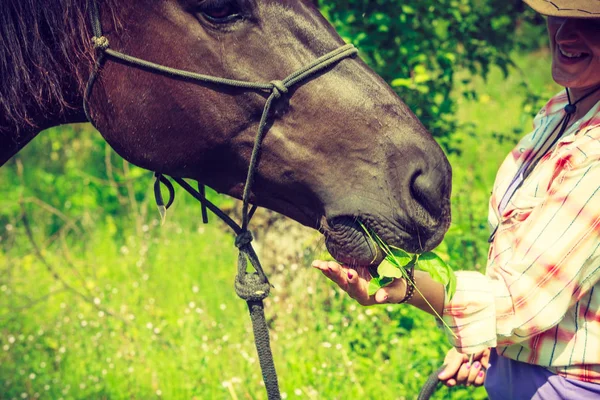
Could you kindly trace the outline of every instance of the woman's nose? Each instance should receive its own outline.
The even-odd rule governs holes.
[[[571,43],[575,42],[579,40],[579,31],[576,19],[570,18],[557,18],[556,23],[559,25],[555,36],[557,42],[563,44]]]

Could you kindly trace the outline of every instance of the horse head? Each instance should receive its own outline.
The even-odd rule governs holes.
[[[413,252],[429,251],[441,241],[450,221],[449,199],[451,187],[451,170],[442,150],[415,116],[386,83],[359,58],[348,58],[293,88],[274,104],[261,151],[251,198],[253,203],[276,211],[324,233],[329,251],[339,261],[356,265],[369,265],[382,256],[365,235],[360,223],[371,229],[386,242]],[[241,197],[257,130],[267,94],[210,84],[199,85],[182,78],[174,78],[119,62],[109,61],[104,64],[89,97],[90,112],[101,134],[122,157],[143,168],[179,177],[194,179],[230,196]],[[102,25],[113,49],[154,63],[213,76],[252,82],[269,82],[281,79],[345,43],[310,0],[188,0],[140,1],[104,0],[99,2]]]

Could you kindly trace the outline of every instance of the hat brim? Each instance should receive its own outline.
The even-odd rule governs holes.
[[[529,6],[542,15],[572,18],[600,18],[600,1],[584,0],[524,0]]]

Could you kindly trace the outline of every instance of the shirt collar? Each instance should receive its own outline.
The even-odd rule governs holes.
[[[547,104],[541,109],[541,114],[550,115],[554,114],[558,112],[563,111],[564,113],[564,108],[568,103],[568,98],[565,90],[563,90],[557,94],[549,100]]]
[[[565,113],[564,108],[569,103],[567,94],[565,90],[562,90],[548,101],[538,114],[538,118],[546,116],[552,116],[560,113],[561,115]],[[595,126],[600,124],[600,100],[590,109],[586,115],[579,120],[579,128]]]

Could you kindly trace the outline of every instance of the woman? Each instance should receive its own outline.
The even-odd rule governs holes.
[[[470,271],[457,271],[457,292],[451,300],[444,299],[444,288],[425,273],[414,272],[414,284],[451,328],[450,340],[454,347],[448,354],[440,377],[447,385],[466,384],[484,385],[491,399],[600,399],[600,0],[524,0],[535,10],[547,16],[548,32],[553,55],[552,72],[554,80],[566,89],[551,99],[535,118],[533,132],[525,137],[507,157],[498,172],[490,201],[491,246],[485,275]],[[313,264],[361,304],[409,303],[428,312],[433,313],[411,284],[400,278],[369,297],[367,290],[369,275],[334,263],[316,260]]]

